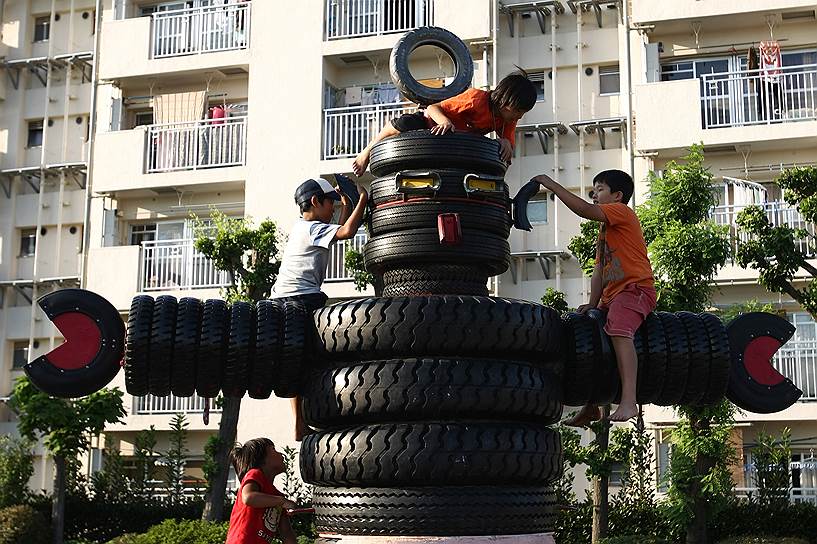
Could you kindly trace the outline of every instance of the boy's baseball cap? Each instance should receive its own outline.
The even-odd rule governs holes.
[[[309,179],[302,183],[295,191],[295,201],[297,205],[310,201],[312,196],[316,196],[323,195],[333,200],[340,201],[341,197],[334,187],[329,182],[322,178]]]

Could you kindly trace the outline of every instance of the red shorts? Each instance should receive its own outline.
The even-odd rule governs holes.
[[[613,298],[609,304],[600,304],[597,308],[607,312],[607,318],[604,330],[610,336],[633,338],[635,332],[641,325],[649,313],[656,309],[656,292],[653,288],[634,284],[630,284]]]

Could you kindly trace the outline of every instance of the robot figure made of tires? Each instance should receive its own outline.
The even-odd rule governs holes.
[[[62,332],[67,344],[25,366],[26,371],[39,388],[59,396],[83,396],[111,381],[124,354],[127,391],[133,395],[224,396],[258,398],[303,396],[304,419],[317,431],[304,439],[299,457],[302,479],[316,486],[313,498],[318,531],[352,535],[493,535],[540,533],[552,530],[556,506],[551,484],[560,477],[563,465],[560,437],[551,426],[561,418],[563,405],[616,402],[621,390],[614,354],[600,313],[561,315],[537,303],[488,296],[487,278],[505,272],[510,262],[508,238],[511,227],[531,228],[525,216],[527,200],[538,188],[527,184],[511,201],[496,141],[462,132],[437,136],[418,130],[386,139],[371,149],[371,212],[367,221],[370,238],[364,250],[367,269],[383,278],[383,297],[340,302],[309,315],[299,303],[266,300],[253,304],[186,298],[137,296],[132,303],[125,332],[115,309],[97,294],[63,289],[38,301]],[[771,367],[769,357],[794,334],[789,322],[768,314],[747,314],[725,328],[717,317],[707,314],[654,312],[634,337],[638,356],[638,402],[664,405],[717,403],[724,395],[744,409],[765,413],[783,410],[798,399],[801,391]],[[466,45],[444,29],[426,27],[405,34],[392,53],[391,72],[400,91],[422,105],[436,102],[467,89],[474,71]],[[458,78],[444,90],[424,88],[411,77],[406,63],[411,49],[428,44],[441,46],[456,61]]]

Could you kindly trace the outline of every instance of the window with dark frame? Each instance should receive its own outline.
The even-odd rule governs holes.
[[[156,223],[150,223],[148,224],[132,225],[131,230],[130,245],[136,245],[141,246],[142,242],[156,240],[158,231]]]
[[[36,229],[21,229],[20,246],[20,257],[29,257],[35,255],[36,245]]]
[[[22,369],[29,361],[29,346],[28,342],[13,342],[13,348],[12,369]]]
[[[601,96],[612,95],[616,95],[620,93],[620,73],[619,64],[608,66],[599,66],[599,87]]]
[[[29,148],[42,146],[43,138],[43,120],[36,121],[28,121],[27,138],[27,147]]]
[[[34,35],[33,42],[39,42],[48,41],[50,37],[50,16],[42,16],[35,19],[34,31]]]
[[[528,79],[533,83],[536,88],[537,94],[537,101],[545,101],[545,74],[543,70],[539,70],[537,71],[527,71]]]

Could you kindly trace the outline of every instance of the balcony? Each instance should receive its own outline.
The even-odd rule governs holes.
[[[226,287],[231,283],[227,272],[217,270],[211,260],[196,250],[192,238],[182,240],[158,240],[142,242],[140,254],[138,287],[140,292],[147,292],[177,290],[212,289]]]
[[[792,10],[813,8],[813,0],[743,0],[739,2],[726,2],[715,0],[704,1],[698,0],[673,0],[671,1],[637,2],[633,3],[633,21],[637,23],[655,23],[659,22],[672,23],[681,21],[685,19],[701,19],[709,17],[726,16],[733,20],[736,15],[760,12],[777,12],[783,10]]]
[[[789,498],[789,502],[793,504],[802,503],[806,503],[817,504],[817,488],[811,487],[793,487],[788,490]],[[736,497],[742,499],[747,499],[750,495],[756,497],[758,494],[758,488],[754,487],[735,487],[734,492]]]
[[[330,252],[325,279],[326,282],[336,282],[351,281],[353,277],[350,271],[348,271],[345,265],[345,255],[349,248],[362,251],[367,239],[367,237],[364,231],[360,231],[354,238],[346,240],[339,240],[330,248]]]
[[[250,2],[225,5],[198,7],[180,10],[159,12],[152,14],[151,31],[153,59],[243,49],[249,48],[250,26]]]
[[[756,205],[763,208],[772,226],[787,226],[797,229],[803,229],[813,237],[817,234],[817,226],[805,220],[800,214],[796,208],[783,201],[773,201]],[[716,206],[711,213],[712,220],[718,224],[729,226],[734,251],[738,243],[748,241],[749,235],[736,228],[735,221],[739,213],[749,205],[736,205]],[[797,240],[797,248],[809,254],[810,250],[808,237]]]
[[[203,413],[207,399],[194,395],[190,397],[179,397],[173,396],[159,397],[152,395],[133,398],[132,411],[132,415],[163,415],[180,413],[187,414],[194,414]],[[215,406],[211,402],[210,413],[220,413],[221,409]]]
[[[817,65],[804,65],[782,68],[779,74],[774,76],[764,75],[761,70],[749,70],[734,72],[704,74],[701,79],[701,103],[704,129],[757,125],[817,119]]]
[[[147,126],[146,143],[147,147],[145,173],[172,172],[182,170],[198,170],[204,168],[213,168],[245,165],[246,159],[247,117],[234,117],[225,119],[209,119],[192,122],[159,124]]]
[[[402,114],[416,110],[416,104],[409,102],[330,108],[324,109],[324,130],[323,159],[328,160],[354,157],[363,150],[369,142],[389,120]]]
[[[773,361],[774,367],[781,373],[792,380],[803,392],[800,401],[812,402],[817,401],[817,341],[796,341],[784,344],[776,354]]]
[[[325,40],[330,40],[399,33],[423,26],[432,26],[434,22],[434,0],[325,0]]]

